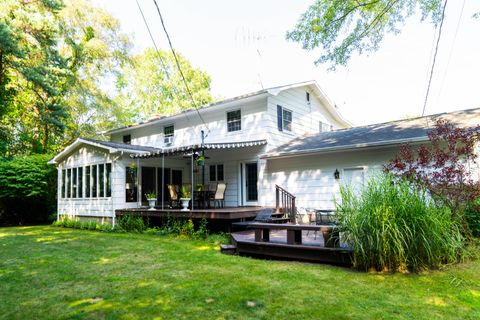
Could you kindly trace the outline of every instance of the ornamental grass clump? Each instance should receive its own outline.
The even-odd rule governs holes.
[[[355,268],[366,270],[389,271],[404,271],[408,270],[417,271],[433,268],[438,268],[441,264],[455,262],[463,251],[463,238],[456,223],[452,219],[450,211],[447,207],[436,205],[428,194],[426,190],[416,187],[404,180],[395,178],[389,174],[382,174],[371,179],[363,189],[358,192],[347,186],[341,188],[342,201],[336,204],[337,208],[337,217],[343,241],[354,248],[353,263]]]

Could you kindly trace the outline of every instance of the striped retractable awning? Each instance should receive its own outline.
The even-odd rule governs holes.
[[[130,156],[133,158],[147,158],[156,157],[164,155],[175,155],[182,154],[194,151],[206,150],[221,149],[225,149],[242,148],[256,146],[264,145],[268,142],[265,139],[261,140],[246,141],[236,142],[209,143],[202,144],[204,145],[196,144],[176,147],[164,148],[154,151],[142,154],[131,154]]]

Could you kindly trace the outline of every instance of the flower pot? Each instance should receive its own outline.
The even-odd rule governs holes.
[[[180,198],[181,203],[182,205],[182,207],[181,211],[189,211],[188,206],[191,199],[189,198]]]
[[[149,208],[150,206],[149,210],[155,210],[155,208],[154,208],[156,204],[156,199],[147,199],[147,200],[149,204]]]

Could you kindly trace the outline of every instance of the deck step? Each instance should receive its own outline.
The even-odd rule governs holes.
[[[230,244],[222,244],[220,245],[221,253],[226,254],[232,255],[236,254],[237,249],[236,245]]]

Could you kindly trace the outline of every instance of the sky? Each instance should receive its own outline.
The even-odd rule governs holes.
[[[285,40],[286,31],[293,29],[301,14],[312,4],[314,0],[247,0],[237,1],[215,0],[157,0],[174,48],[189,60],[194,67],[206,71],[212,78],[211,86],[214,97],[227,98],[275,86],[310,80],[316,80],[330,99],[336,104],[343,117],[356,125],[377,123],[421,115],[433,56],[436,28],[428,22],[420,23],[420,18],[415,16],[407,20],[399,35],[386,35],[378,52],[352,57],[346,67],[337,67],[335,71],[328,71],[329,65],[315,65],[314,61],[320,56],[320,49],[309,52],[302,49],[300,44]],[[480,107],[480,88],[478,78],[480,74],[480,18],[472,18],[473,14],[480,11],[480,0],[454,0],[448,2],[433,78],[425,114],[431,114]],[[153,46],[135,0],[93,0],[94,4],[108,11],[120,21],[124,32],[132,36],[135,52],[139,53],[146,48]],[[169,49],[153,0],[138,0],[158,46],[162,49]]]

